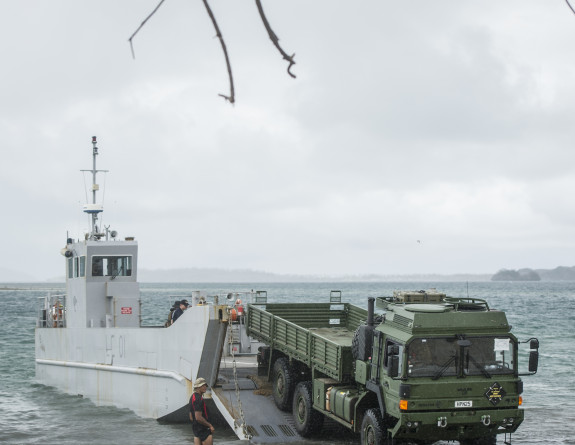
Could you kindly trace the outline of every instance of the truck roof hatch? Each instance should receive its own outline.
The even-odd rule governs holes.
[[[436,313],[447,312],[452,308],[446,305],[434,304],[411,304],[409,305],[405,305],[404,310],[411,312],[417,312]]]

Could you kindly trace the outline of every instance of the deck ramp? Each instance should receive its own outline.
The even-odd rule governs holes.
[[[302,442],[302,438],[295,430],[291,414],[277,409],[271,395],[271,384],[264,382],[257,378],[257,367],[246,362],[246,358],[242,357],[236,368],[237,382],[240,403],[238,399],[232,364],[222,362],[217,385],[212,388],[214,401],[229,424],[236,432],[241,439],[241,429],[240,402],[247,427],[246,431],[250,439],[250,443],[256,444]]]

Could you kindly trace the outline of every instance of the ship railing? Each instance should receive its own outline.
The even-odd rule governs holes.
[[[241,305],[247,308],[247,304],[261,304],[265,305],[267,302],[267,291],[256,290],[258,291],[251,290],[249,291],[237,291],[209,293],[201,291],[192,291],[191,294],[177,295],[171,295],[169,298],[170,301],[174,300],[179,301],[186,300],[191,307],[211,304],[218,305],[222,304],[231,307]]]
[[[66,327],[66,294],[55,294],[49,293],[48,295],[38,298],[37,313],[37,327],[48,328],[59,328]]]
[[[265,304],[267,301],[267,291],[256,291],[252,290],[250,291],[236,292],[232,292],[224,293],[217,296],[224,299],[222,300],[225,301],[228,306],[234,306],[252,304]]]

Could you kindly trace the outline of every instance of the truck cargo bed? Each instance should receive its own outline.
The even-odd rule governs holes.
[[[265,309],[251,304],[248,311],[248,320],[247,325],[249,335],[267,344],[274,349],[304,363],[308,366],[321,372],[328,376],[341,381],[350,376],[352,371],[352,357],[351,348],[354,332],[367,318],[367,311],[350,304],[313,303],[301,304],[295,306],[291,304],[266,304]]]

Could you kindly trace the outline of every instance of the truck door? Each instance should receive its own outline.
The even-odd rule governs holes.
[[[402,381],[397,378],[403,374],[404,358],[404,345],[393,339],[386,338],[383,350],[383,361],[381,382],[384,393],[384,400],[386,413],[394,417],[399,417],[399,387]]]

